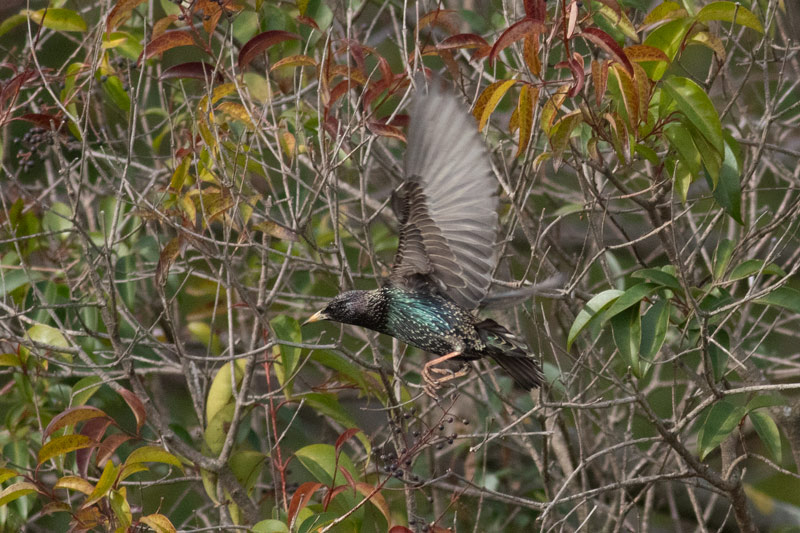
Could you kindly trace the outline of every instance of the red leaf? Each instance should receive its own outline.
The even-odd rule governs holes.
[[[370,120],[367,123],[368,129],[374,133],[381,136],[395,138],[400,140],[406,143],[406,139],[403,133],[397,128],[378,121]]]
[[[608,53],[618,63],[624,68],[631,77],[633,76],[633,68],[630,61],[624,51],[612,37],[602,30],[595,28],[586,28],[580,35],[584,38],[600,47]]]
[[[670,62],[669,57],[661,50],[655,47],[647,45],[633,45],[625,48],[624,51],[626,55],[630,60],[635,62],[652,61],[659,61]]]
[[[460,18],[456,10],[452,10],[442,9],[430,12],[424,15],[420,18],[417,26],[417,30],[420,30],[430,25],[433,26],[439,26],[449,33],[454,34],[458,32],[458,25],[460,21]]]
[[[447,38],[437,45],[436,48],[442,50],[470,48],[490,48],[488,42],[477,34],[469,33],[461,33]]]
[[[322,502],[323,510],[327,510],[327,508],[333,498],[348,488],[346,485],[340,485],[336,487],[327,491],[324,497]]]
[[[573,97],[582,91],[585,81],[585,76],[583,56],[576,52],[573,52],[573,57],[569,62],[569,67],[573,74],[575,81],[567,96]]]
[[[11,120],[21,120],[35,124],[40,127],[49,130],[58,130],[63,122],[61,117],[55,115],[36,113],[28,113],[15,118]]]
[[[133,438],[123,433],[117,433],[107,437],[100,445],[95,460],[95,464],[102,467],[110,458],[120,445]]]
[[[348,484],[353,490],[355,493],[356,487],[356,483],[349,471],[347,469],[340,465],[338,468],[339,470],[344,476]]]
[[[323,484],[316,482],[306,482],[298,487],[291,499],[287,516],[289,526],[291,529],[295,517],[298,512],[307,505],[313,495]]]
[[[536,37],[545,30],[544,25],[539,21],[526,17],[513,24],[501,35],[493,46],[489,55],[489,61],[491,66],[499,53],[504,49],[518,40],[528,35],[532,35]]]
[[[281,30],[270,30],[259,34],[249,40],[240,50],[237,63],[239,68],[243,69],[250,64],[253,59],[268,48],[274,45],[287,40],[299,40],[300,36],[293,33]]]
[[[170,67],[163,72],[158,79],[162,80],[182,78],[201,79],[205,80],[209,82],[213,76],[215,82],[220,83],[224,82],[225,78],[221,71],[217,71],[214,77],[215,70],[214,66],[204,62],[187,62]]]
[[[146,412],[143,404],[139,398],[130,391],[120,387],[117,391],[124,399],[134,414],[137,424],[137,434],[139,433],[146,419]]]
[[[123,22],[129,17],[133,9],[147,0],[118,0],[117,2],[109,13],[106,19],[107,32],[109,33],[114,31]]]
[[[297,17],[297,21],[318,31],[321,31],[319,27],[312,17],[304,15],[300,15]]]
[[[340,449],[344,444],[348,440],[353,437],[359,432],[362,431],[358,428],[349,428],[340,435],[337,439],[335,445],[335,449],[338,453]]]
[[[195,41],[189,32],[185,30],[175,30],[166,32],[148,42],[138,59],[137,64],[141,64],[142,60],[146,60],[175,47],[188,46],[195,46]]]
[[[45,440],[55,431],[69,425],[74,425],[79,422],[95,418],[103,417],[108,418],[108,415],[103,411],[97,408],[90,406],[76,406],[78,407],[69,408],[55,416],[46,427],[41,439]]]
[[[546,0],[524,0],[524,7],[527,17],[532,18],[539,21],[544,21],[546,16]]]

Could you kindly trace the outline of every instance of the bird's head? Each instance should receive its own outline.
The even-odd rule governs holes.
[[[370,320],[372,312],[372,308],[369,296],[370,291],[364,291],[356,290],[346,292],[338,295],[329,302],[324,308],[313,315],[303,323],[303,325],[322,320],[329,320],[349,324],[367,326]]]

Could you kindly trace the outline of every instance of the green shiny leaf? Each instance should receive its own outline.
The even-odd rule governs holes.
[[[800,314],[800,291],[790,287],[780,287],[763,297],[755,300],[756,303],[781,307],[796,313]]]
[[[630,307],[613,317],[610,321],[614,339],[621,357],[630,368],[636,377],[641,378],[642,374],[639,362],[639,357],[642,334],[641,327],[641,317],[638,306],[636,307]]]
[[[710,360],[715,381],[720,381],[725,375],[727,368],[727,363],[729,358],[730,342],[728,333],[724,329],[720,329],[715,332],[713,337],[716,342],[709,342],[708,347],[708,355]]]
[[[51,29],[58,31],[85,32],[88,29],[86,23],[78,13],[70,9],[58,8],[49,8],[36,11],[26,11],[32,21],[45,27]]]
[[[786,276],[786,272],[774,263],[767,263],[760,259],[750,259],[738,264],[732,271],[728,279],[734,281],[746,278],[757,274],[764,275],[771,275]]]
[[[701,9],[696,16],[695,19],[702,22],[713,21],[711,20],[729,22],[753,29],[763,34],[764,32],[763,26],[755,14],[737,2],[721,1],[709,3]]]
[[[678,109],[684,116],[689,123],[693,125],[716,152],[721,155],[724,151],[724,141],[719,116],[709,97],[703,89],[693,81],[687,78],[676,76],[671,76],[664,81],[662,86],[676,104]]]
[[[569,332],[567,342],[567,350],[569,350],[576,337],[591,323],[599,320],[600,313],[618,299],[624,292],[616,289],[611,289],[602,292],[592,297],[578,314]]]
[[[602,321],[607,321],[628,308],[637,304],[647,297],[661,288],[659,285],[648,283],[640,283],[629,288],[618,298],[608,310],[603,313]]]
[[[751,411],[748,415],[759,437],[769,450],[776,463],[780,464],[782,456],[781,438],[779,430],[774,420],[767,412],[757,411]]]
[[[663,298],[656,301],[647,311],[642,318],[642,335],[640,353],[642,358],[647,359],[649,363],[660,350],[664,343],[669,323],[669,318],[671,310],[671,304],[669,300]],[[640,365],[644,366],[645,361],[641,361]],[[643,373],[647,371],[643,367]]]
[[[699,459],[702,460],[732,433],[746,413],[745,407],[737,406],[725,400],[721,400],[705,411],[705,416],[701,417],[700,428],[698,435]]]
[[[713,275],[715,280],[720,279],[729,265],[732,254],[735,247],[735,242],[724,238],[718,245],[715,251],[713,263]]]

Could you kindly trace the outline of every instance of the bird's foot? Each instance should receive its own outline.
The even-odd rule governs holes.
[[[439,399],[436,391],[441,385],[452,380],[465,376],[472,370],[472,366],[468,362],[464,362],[459,370],[455,372],[449,369],[437,367],[440,364],[461,355],[461,352],[455,351],[430,361],[423,366],[422,377],[426,384],[424,389],[427,395],[435,399]],[[442,377],[435,377],[434,374],[438,374]]]

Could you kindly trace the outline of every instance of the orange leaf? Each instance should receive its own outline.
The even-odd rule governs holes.
[[[281,30],[270,30],[259,34],[249,40],[241,49],[239,53],[237,63],[239,68],[243,69],[250,64],[253,59],[268,48],[274,45],[287,40],[299,40],[300,36],[293,33]]]
[[[608,70],[609,61],[605,60],[601,61],[593,60],[591,64],[592,74],[592,78],[597,106],[600,106],[603,97],[606,91],[607,86]]]
[[[483,130],[493,112],[506,92],[518,81],[516,80],[502,80],[493,83],[486,88],[481,94],[478,99],[473,110],[473,114],[478,121],[478,126],[479,132]]]
[[[127,389],[120,388],[116,391],[125,401],[134,414],[137,424],[137,433],[138,435],[146,419],[146,412],[143,404],[140,399]]]
[[[153,39],[146,44],[145,48],[139,57],[137,64],[140,64],[143,59],[146,60],[165,51],[176,47],[185,46],[195,46],[194,40],[188,31],[184,30],[174,30],[165,33]]]
[[[625,48],[623,51],[630,61],[638,62],[649,61],[660,61],[669,62],[669,57],[661,50],[655,47],[647,45],[633,45]]]
[[[532,134],[533,124],[533,112],[539,96],[539,87],[524,84],[521,89],[518,101],[517,111],[519,130],[519,140],[518,149],[515,157],[518,157],[525,152]]]
[[[400,129],[397,128],[378,121],[371,120],[367,122],[367,128],[374,133],[381,136],[395,138],[400,140],[406,143],[406,138]]]
[[[539,50],[538,35],[529,35],[525,37],[523,51],[523,57],[531,73],[537,77],[540,77],[541,71],[541,64],[539,56]]]
[[[541,21],[526,17],[513,24],[501,34],[497,41],[493,46],[489,56],[489,63],[492,64],[499,53],[504,49],[520,39],[529,35],[537,37],[539,33],[543,32],[545,28]]]
[[[633,69],[630,61],[624,51],[614,39],[605,32],[597,28],[587,28],[579,35],[583,38],[595,44],[607,52],[618,63],[626,70],[630,77],[633,75]]]
[[[299,486],[292,497],[289,507],[287,517],[290,528],[291,527],[297,513],[306,506],[315,492],[322,487],[322,484],[317,482],[306,482]]]
[[[109,13],[106,19],[106,28],[107,33],[110,33],[117,29],[130,15],[133,9],[147,0],[118,0],[118,1]]]
[[[317,66],[316,60],[306,55],[301,54],[297,55],[294,55],[283,58],[274,63],[270,68],[270,73],[278,68],[290,66],[292,67],[301,66]]]
[[[420,18],[417,27],[418,31],[428,26],[439,26],[450,34],[454,34],[458,32],[458,27],[460,20],[458,13],[454,10],[441,9],[427,13]]]
[[[628,126],[631,131],[635,131],[635,127],[638,123],[639,109],[639,100],[634,86],[633,81],[626,70],[616,64],[611,67],[616,75],[618,80],[626,111],[628,118]]]

